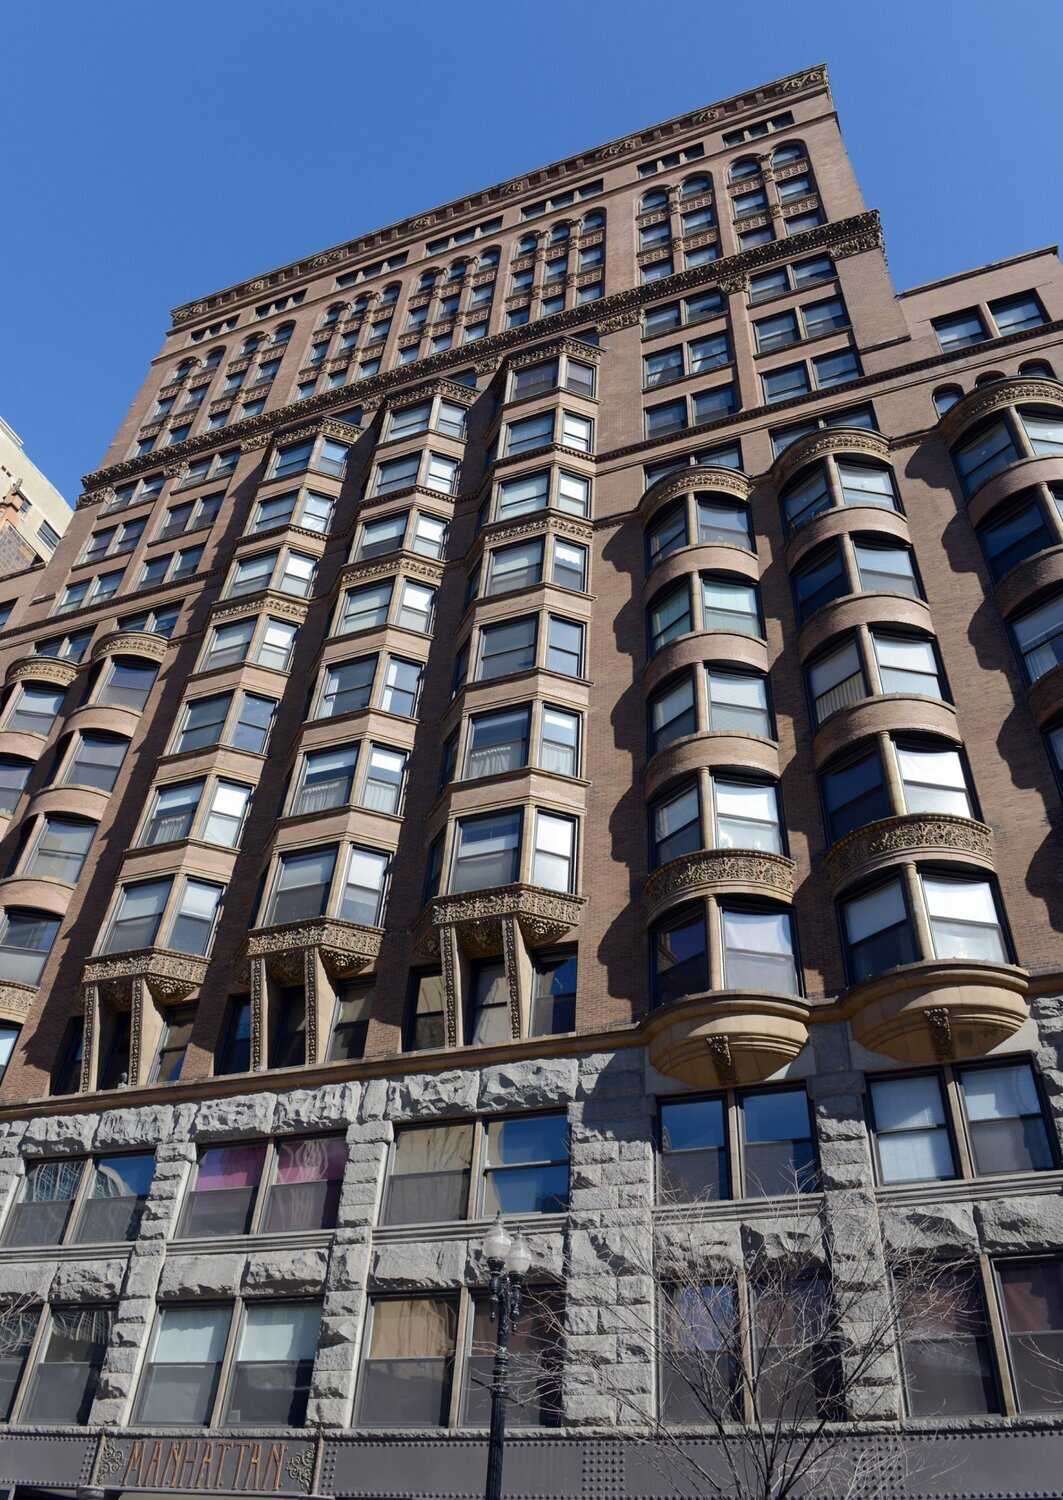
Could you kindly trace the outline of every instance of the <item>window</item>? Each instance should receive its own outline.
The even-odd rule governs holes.
[[[799,994],[798,978],[794,959],[791,920],[787,913],[768,910],[721,907],[724,980],[725,988],[764,990],[785,994]]]
[[[439,1048],[445,1045],[445,1001],[442,976],[440,972],[424,972],[411,975],[409,1000],[403,1046],[406,1051],[414,1051]]]
[[[81,564],[100,561],[107,557],[120,555],[134,550],[146,526],[146,519],[142,518],[111,526],[91,534],[79,560]]]
[[[932,875],[922,872],[921,881],[930,925],[935,957],[949,959],[971,959],[990,962],[1007,962],[1007,956],[992,886],[988,882],[958,876]]]
[[[574,819],[538,811],[535,820],[535,837],[533,850],[531,879],[533,884],[557,891],[568,892],[574,888],[576,823]]]
[[[51,1308],[44,1344],[31,1377],[23,1415],[27,1422],[85,1424],[88,1420],[111,1335],[113,1310],[99,1306],[68,1306]]]
[[[550,614],[548,618],[547,645],[545,666],[548,670],[572,677],[582,676],[584,629],[582,624]]]
[[[951,1179],[957,1175],[939,1076],[935,1074],[920,1074],[910,1076],[869,1079],[875,1147],[880,1181],[886,1184],[910,1181]]]
[[[537,617],[530,617],[483,626],[481,640],[478,680],[487,680],[512,673],[531,669],[535,665],[537,630]]]
[[[1037,497],[1031,495],[1015,504],[998,509],[991,519],[978,528],[977,533],[993,579],[998,580],[1020,561],[1054,544],[1056,535],[1049,527]]]
[[[424,668],[421,664],[394,657],[388,657],[385,672],[380,705],[385,711],[407,717],[415,717],[419,699]]]
[[[176,754],[206,748],[219,743],[224,725],[232,702],[232,693],[192,700],[186,706],[182,723],[174,748]]]
[[[83,579],[67,585],[55,610],[56,614],[66,613],[90,604],[102,602],[115,595],[123,576],[123,570],[117,570],[88,579]]]
[[[525,766],[528,762],[531,710],[525,706],[517,709],[506,709],[471,717],[464,773],[464,779],[477,779],[481,777],[500,774]]]
[[[143,845],[162,844],[189,837],[204,786],[203,779],[161,788],[156,791],[153,807],[141,839]]]
[[[901,880],[895,877],[842,903],[842,913],[850,975],[854,983],[899,966],[917,961],[919,955]]]
[[[156,679],[158,670],[155,666],[130,658],[119,657],[112,660],[104,669],[102,680],[95,699],[97,704],[128,709],[139,713],[143,710]]]
[[[330,808],[348,805],[350,801],[358,755],[358,745],[352,744],[307,753],[304,760],[301,778],[292,809],[294,815],[303,815],[318,812]]]
[[[511,1029],[508,986],[506,981],[504,961],[480,962],[472,967],[465,1041],[467,1045],[491,1044],[511,1040]]]
[[[166,1014],[155,1060],[152,1069],[150,1082],[172,1083],[179,1077],[194,1024],[196,1011],[194,1005],[169,1010]]]
[[[697,726],[693,677],[688,674],[651,696],[649,706],[650,754],[686,735],[696,732]]]
[[[76,884],[97,827],[95,823],[76,818],[50,814],[42,818],[21,871],[23,875],[55,880],[70,885]]]
[[[0,911],[0,978],[19,984],[37,986],[60,925],[59,919],[48,913],[26,908],[8,907]]]
[[[700,801],[697,783],[692,782],[680,790],[657,800],[651,805],[652,863],[657,866],[702,848],[702,838],[700,816]]]
[[[1036,296],[1031,293],[1026,293],[990,302],[989,309],[997,326],[998,334],[1002,336],[1041,326],[1045,320],[1043,312]]]
[[[809,1105],[803,1087],[766,1089],[698,1099],[679,1098],[661,1102],[659,1179],[661,1202],[693,1202],[703,1198],[715,1201],[732,1197],[779,1196],[816,1187],[816,1161]],[[732,1112],[736,1117],[732,1139],[739,1141],[739,1154],[732,1164],[728,1147],[728,1118]]]
[[[171,606],[161,606],[142,613],[121,618],[118,623],[121,629],[157,634],[167,639],[171,637],[180,614],[181,605],[178,603]]]
[[[0,760],[0,815],[10,815],[18,804],[32,768],[33,763],[3,756]]]
[[[577,980],[577,956],[575,950],[549,954],[537,954],[532,957],[534,980],[530,1022],[530,1035],[566,1034],[574,1029]]]
[[[206,813],[201,834],[203,841],[231,848],[238,847],[252,792],[250,787],[220,779],[214,788]]]
[[[266,914],[265,925],[275,925],[314,918],[323,914],[326,908],[338,852],[334,845],[324,848],[281,855],[273,893]]]
[[[92,628],[35,642],[33,648],[33,655],[38,656],[80,662],[84,657],[94,633]],[[4,622],[0,617],[0,629]],[[9,611],[11,606],[5,606]]]
[[[386,625],[393,589],[392,579],[385,582],[347,590],[344,596],[343,610],[340,621],[341,633],[350,633]]]
[[[872,638],[883,693],[909,693],[939,699],[943,697],[934,645],[929,641],[911,637],[889,636],[872,631]]]
[[[341,1182],[346,1159],[346,1144],[341,1136],[312,1136],[277,1140],[271,1144],[253,1143],[208,1148],[202,1152],[186,1202],[178,1233],[180,1239],[332,1228],[336,1222]]]
[[[968,1126],[975,1172],[979,1175],[1051,1169],[1054,1163],[1034,1074],[1028,1062],[1018,1062],[958,1069],[961,1095]]]
[[[493,1217],[497,1214],[562,1212],[567,1207],[569,1190],[569,1151],[567,1118],[562,1114],[550,1115],[529,1115],[486,1122],[486,1148],[481,1210],[483,1217]]]
[[[835,278],[835,268],[829,255],[820,255],[750,276],[749,284],[749,300],[751,305],[812,286]]]
[[[551,583],[579,592],[586,590],[587,548],[579,544],[566,542],[555,536],[552,547]]]
[[[1063,659],[1063,592],[1047,602],[1015,619],[1011,625],[1029,680],[1035,683]]]
[[[955,312],[944,318],[933,318],[934,329],[937,334],[937,340],[947,354],[952,350],[963,350],[973,344],[980,344],[988,336],[980,313],[973,307],[964,312]]]
[[[456,1342],[457,1304],[453,1298],[419,1297],[415,1298],[376,1298],[371,1305],[371,1324],[366,1336],[366,1351],[363,1357],[355,1420],[359,1426],[446,1426]]]
[[[651,936],[654,1005],[661,1005],[707,991],[709,986],[708,956],[704,907],[681,908],[655,924]]]
[[[319,717],[325,718],[359,710],[369,705],[377,657],[371,656],[336,664],[325,669]]]
[[[647,532],[648,567],[652,569],[672,553],[688,545],[688,531],[687,510],[685,504],[681,502],[661,512]]]
[[[813,716],[817,726],[839,709],[866,696],[867,691],[863,669],[855,642],[851,641],[819,658],[809,669],[809,685],[813,703]]]
[[[237,996],[230,1004],[225,1033],[215,1061],[215,1071],[220,1075],[247,1072],[251,1069],[251,1009],[250,998]]]
[[[799,623],[804,623],[819,609],[833,599],[849,591],[849,582],[839,544],[833,542],[822,548],[817,548],[803,560],[793,573],[792,579]]]
[[[703,628],[708,631],[718,630],[734,632],[759,638],[763,636],[756,585],[728,581],[719,577],[703,575],[701,579]]]
[[[977,429],[975,433],[954,449],[952,454],[965,496],[970,497],[988,478],[1021,458],[1009,426],[1001,417]]]
[[[708,667],[706,671],[709,705],[709,729],[719,732],[743,731],[767,738],[774,738],[765,680],[757,675],[731,671],[716,667]]]
[[[1022,1411],[1058,1411],[1063,1400],[1059,1355],[1063,1331],[1063,1263],[1055,1259],[1037,1258],[998,1264],[997,1269],[1008,1348],[1019,1405]]]
[[[756,849],[783,853],[776,789],[774,784],[727,778],[716,774],[712,779],[715,829],[714,847]]]
[[[692,631],[694,627],[689,583],[684,580],[657,597],[649,611],[650,649],[653,654],[670,642]]]
[[[344,920],[363,925],[373,926],[382,924],[386,887],[390,861],[386,854],[375,850],[354,846],[349,851],[346,877],[342,891],[339,916]]]
[[[493,549],[488,553],[488,566],[485,596],[490,596],[527,587],[541,582],[544,551],[544,541],[540,538]]]
[[[762,376],[762,380],[765,402],[769,404],[787,400],[807,393],[811,388],[807,369],[803,363],[765,372]]]
[[[851,831],[879,819],[892,816],[893,810],[884,778],[878,748],[873,748],[859,757],[823,774],[821,784],[829,840],[834,843]]]
[[[849,348],[837,352],[814,357],[811,362],[816,389],[826,389],[856,378],[862,373],[859,360],[855,352]]]
[[[853,538],[853,545],[861,591],[899,594],[921,599],[922,592],[915,574],[912,556],[909,548],[871,540]]]
[[[579,757],[580,715],[545,705],[542,711],[539,763],[542,768],[559,774],[573,777],[578,775]]]
[[[964,817],[972,817],[973,813],[962,760],[959,752],[953,749],[942,749],[914,743],[896,742],[895,748],[906,812],[937,812]]]
[[[519,878],[522,814],[518,810],[461,819],[457,823],[454,857],[450,889],[455,893],[511,884]]]

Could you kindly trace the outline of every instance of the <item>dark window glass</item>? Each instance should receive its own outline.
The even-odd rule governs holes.
[[[251,1007],[249,997],[238,997],[232,1001],[225,1038],[216,1062],[216,1073],[221,1074],[242,1073],[250,1070],[251,1056]]]
[[[143,1423],[201,1426],[209,1425],[232,1312],[231,1304],[209,1305],[194,1307],[166,1307],[160,1310],[138,1396],[135,1421]]]
[[[83,1424],[87,1422],[110,1338],[113,1314],[110,1308],[88,1306],[53,1309],[45,1345],[32,1378],[25,1413],[27,1422]]]
[[[332,1228],[336,1223],[342,1179],[347,1156],[346,1143],[342,1136],[322,1136],[291,1140],[279,1140],[276,1144],[276,1160],[273,1180],[268,1192],[262,1224],[263,1233],[281,1233]]]
[[[486,1122],[487,1149],[482,1210],[482,1216],[492,1218],[498,1213],[563,1212],[568,1206],[569,1184],[569,1150],[567,1117],[563,1114],[527,1115]]]
[[[960,1074],[961,1089],[968,1123],[975,1169],[980,1174],[1019,1172],[1050,1169],[1054,1164],[1033,1070],[1027,1062],[962,1070]]]
[[[451,891],[458,892],[481,889],[513,883],[518,878],[522,814],[516,810],[464,819],[458,823],[457,843],[451,881]]]
[[[884,780],[879,752],[876,746],[855,761],[823,774],[822,787],[828,834],[832,844],[853,830],[892,814],[888,791]]]
[[[652,939],[654,1003],[660,1005],[691,995],[703,993],[708,989],[708,961],[704,913],[701,908],[682,911],[656,924]]]
[[[720,1098],[694,1100],[674,1100],[660,1103],[661,1152],[660,1169],[660,1196],[662,1202],[692,1202],[701,1199],[715,1200],[729,1198],[731,1194],[724,1101]]]
[[[269,1068],[301,1066],[306,1060],[306,993],[304,987],[300,985],[280,988],[271,996],[270,1009],[273,1021],[269,1043]]]
[[[1043,1258],[1000,1264],[998,1269],[1003,1305],[1005,1325],[1020,1410],[1059,1412],[1063,1405],[1063,1260]]]
[[[562,1358],[557,1333],[562,1317],[562,1294],[538,1288],[529,1292],[516,1325],[511,1331],[509,1341],[509,1361],[511,1396],[506,1415],[507,1424],[517,1427],[533,1426],[550,1427],[561,1425]],[[465,1363],[461,1422],[464,1427],[490,1427],[490,1392],[496,1336],[494,1315],[487,1297],[476,1296],[470,1350]]]
[[[10,1247],[55,1245],[61,1243],[84,1165],[83,1159],[38,1162],[29,1167],[19,1201],[12,1208],[5,1228],[3,1244]]]
[[[713,1416],[735,1419],[741,1415],[737,1400],[738,1374],[734,1352],[740,1346],[738,1316],[734,1289],[731,1285],[710,1283],[698,1286],[662,1287],[661,1304],[662,1339],[660,1379],[661,1412],[665,1423],[704,1425]]]
[[[9,1421],[14,1401],[34,1337],[40,1313],[38,1308],[21,1308],[16,1305],[0,1312],[0,1420]]]
[[[136,1238],[154,1172],[155,1160],[153,1153],[118,1155],[96,1158],[91,1167],[92,1177],[88,1195],[83,1202],[73,1237],[75,1242],[85,1244],[131,1241]]]
[[[849,585],[840,548],[835,542],[825,548],[814,551],[792,575],[799,622],[805,622],[820,608],[831,600],[849,591]]]
[[[959,1416],[999,1411],[990,1344],[982,1300],[975,1274],[959,1268],[952,1272],[939,1271],[933,1278],[933,1287],[907,1286],[899,1277],[896,1284],[900,1326],[902,1363],[906,1403],[912,1417]]]
[[[898,966],[916,961],[918,955],[914,936],[900,880],[894,879],[842,904],[843,915],[851,977],[855,983]]]
[[[457,1303],[449,1298],[377,1299],[372,1306],[372,1323],[362,1367],[355,1421],[358,1426],[411,1427],[441,1426],[447,1423],[456,1339]]]
[[[411,975],[409,1009],[404,1046],[407,1051],[413,1051],[440,1048],[445,1045],[445,995],[441,972],[425,972]]]
[[[220,1236],[246,1234],[251,1218],[255,1195],[261,1176],[266,1146],[259,1144],[209,1148],[201,1155],[193,1189],[188,1195],[179,1233],[182,1238],[212,1238]]]
[[[745,1189],[747,1196],[775,1196],[813,1190],[817,1186],[816,1159],[808,1101],[803,1087],[750,1093],[741,1098],[744,1141]]]
[[[703,847],[700,820],[700,799],[697,783],[692,783],[678,792],[656,801],[651,809],[653,864],[658,866]]]
[[[462,1220],[467,1217],[473,1144],[473,1126],[466,1123],[401,1129],[396,1133],[381,1219],[382,1224],[430,1223]]]
[[[358,1059],[363,1056],[371,1013],[374,985],[368,981],[340,982],[337,989],[335,1011],[328,1055],[329,1061]]]
[[[577,976],[577,953],[573,951],[547,955],[535,955],[533,960],[534,974],[534,990],[532,1002],[531,1035],[562,1034],[574,1030]]]
[[[1029,499],[999,514],[977,530],[993,579],[999,579],[1021,560],[1052,545],[1055,540],[1037,500]]]

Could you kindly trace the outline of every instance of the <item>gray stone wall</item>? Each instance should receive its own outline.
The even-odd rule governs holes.
[[[865,1080],[844,1024],[816,1027],[802,1074],[814,1110],[823,1192],[805,1200],[724,1202],[702,1210],[694,1226],[655,1204],[656,1093],[682,1091],[651,1074],[641,1049],[524,1061],[281,1093],[265,1093],[186,1104],[44,1117],[0,1126],[0,1208],[13,1202],[28,1164],[45,1157],[81,1156],[156,1143],[156,1169],[138,1237],[131,1245],[0,1251],[0,1296],[44,1303],[110,1302],[116,1309],[112,1338],[92,1414],[94,1424],[127,1423],[157,1306],[199,1298],[320,1296],[323,1314],[308,1416],[309,1424],[334,1429],[350,1425],[368,1299],[376,1292],[449,1292],[486,1282],[478,1248],[484,1223],[377,1229],[389,1150],[396,1124],[527,1109],[565,1109],[571,1128],[570,1210],[530,1229],[535,1278],[564,1280],[568,1355],[562,1387],[566,1424],[579,1429],[612,1428],[654,1407],[657,1376],[652,1350],[654,1299],[646,1249],[678,1234],[694,1241],[706,1266],[733,1272],[752,1251],[788,1255],[823,1239],[816,1217],[834,1243],[835,1274],[863,1292],[869,1319],[891,1246],[918,1247],[963,1257],[1063,1250],[1063,1173],[923,1186],[900,1195],[876,1190],[863,1103]],[[284,1241],[251,1238],[210,1246],[173,1237],[196,1152],[204,1145],[325,1129],[345,1132],[347,1153],[336,1230]],[[1057,1135],[1063,1144],[1063,999],[1036,1001],[1036,1054]],[[867,1372],[852,1400],[853,1416],[890,1420],[902,1412],[897,1366],[891,1358]],[[874,1251],[871,1275],[866,1254],[846,1256],[855,1241]],[[859,1348],[861,1323],[855,1316],[849,1337]]]

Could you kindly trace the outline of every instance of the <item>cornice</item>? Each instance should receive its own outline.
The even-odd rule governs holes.
[[[298,601],[290,596],[277,593],[269,589],[250,597],[244,596],[236,600],[216,602],[210,609],[210,620],[212,625],[222,621],[257,616],[267,612],[292,621],[297,625],[304,623],[309,610],[309,602]]]
[[[1022,402],[1049,402],[1063,405],[1063,382],[1047,379],[1028,379],[1021,376],[994,382],[987,386],[976,387],[945,413],[938,425],[938,430],[944,442],[951,443],[978,420],[999,409]],[[1046,331],[1042,325],[1038,332]]]
[[[79,664],[60,658],[47,657],[34,654],[17,660],[8,667],[5,678],[6,685],[26,680],[42,681],[53,684],[63,689],[68,688],[78,675]]]
[[[208,962],[206,958],[169,950],[154,948],[91,958],[86,961],[83,973],[83,983],[86,988],[95,987],[111,992],[122,990],[134,980],[143,979],[158,1000],[182,999],[201,985],[207,973]]]
[[[361,584],[376,578],[407,576],[423,579],[437,586],[442,580],[445,566],[442,560],[428,558],[402,550],[381,559],[369,559],[363,562],[355,561],[348,563],[341,569],[336,586],[341,589],[352,584]]]
[[[778,456],[767,473],[768,482],[776,486],[782,486],[799,470],[820,457],[840,452],[856,452],[888,462],[890,453],[890,441],[881,434],[868,429],[834,427],[808,435],[793,443]]]
[[[269,435],[287,425],[357,403],[367,409],[370,402],[383,400],[393,388],[408,387],[433,375],[472,364],[479,375],[494,373],[507,352],[592,323],[603,334],[637,324],[643,305],[701,287],[720,285],[721,289],[742,285],[747,274],[819,249],[829,249],[836,259],[884,247],[878,212],[870,211],[850,218],[818,226],[786,240],[772,242],[644,286],[631,287],[596,302],[579,306],[459,348],[439,352],[413,364],[399,367],[245,420],[217,432],[205,432],[165,450],[168,465],[217,449],[229,448],[261,434]],[[93,504],[100,498],[91,492],[159,467],[159,454],[146,454],[83,475],[86,491],[77,506]],[[607,455],[613,457],[651,445],[640,443]],[[578,344],[578,357],[585,358],[592,346]],[[822,391],[798,400],[821,399]],[[732,414],[716,426],[734,422]],[[672,441],[674,434],[653,442]]]
[[[596,170],[636,153],[706,126],[738,123],[743,116],[769,108],[775,100],[788,99],[807,90],[829,90],[827,67],[821,64],[727,99],[659,123],[580,154],[544,166],[481,191],[392,224],[308,257],[174,308],[171,314],[174,329],[232,306],[246,298],[258,297],[330,267],[340,270],[361,257],[380,251],[397,249],[431,230],[458,225],[462,219],[495,205],[503,206],[585,172]]]
[[[830,882],[836,888],[853,876],[868,873],[896,860],[953,855],[989,864],[992,856],[992,833],[988,825],[952,814],[903,814],[878,821],[852,831],[826,853],[824,861]]]
[[[768,851],[734,850],[705,850],[673,860],[651,875],[647,882],[646,891],[648,905],[654,910],[677,897],[693,897],[714,892],[733,891],[737,888],[754,888],[775,898],[789,902],[793,896],[795,864],[791,858]]]
[[[105,656],[123,654],[142,656],[161,663],[164,659],[170,644],[167,638],[149,632],[119,630],[109,632],[100,638],[93,646],[90,659],[95,663]]]
[[[438,952],[439,934],[442,928],[456,928],[464,947],[471,953],[485,955],[501,951],[503,925],[509,918],[517,921],[529,946],[536,947],[555,942],[579,923],[587,897],[556,892],[526,884],[515,884],[490,889],[435,898],[428,906],[419,923],[415,941],[419,952],[430,956]]]
[[[744,501],[748,500],[753,488],[752,481],[742,472],[712,465],[692,466],[689,470],[664,476],[644,492],[637,508],[644,521],[649,519],[663,505],[691,491],[724,492]]]

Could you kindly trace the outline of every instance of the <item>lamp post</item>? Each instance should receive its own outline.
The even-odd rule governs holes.
[[[531,1253],[523,1235],[518,1232],[515,1239],[506,1231],[500,1211],[484,1239],[482,1251],[490,1272],[491,1319],[497,1319],[496,1347],[491,1388],[491,1413],[485,1500],[501,1500],[506,1404],[508,1396],[508,1346],[510,1332],[520,1312],[522,1283],[531,1265]]]

